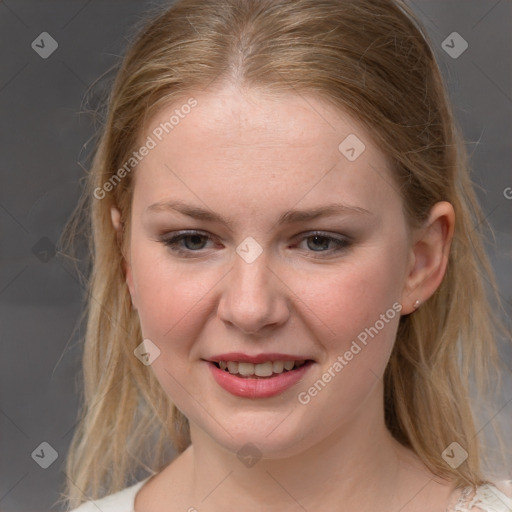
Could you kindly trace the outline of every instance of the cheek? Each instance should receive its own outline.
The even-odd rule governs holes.
[[[304,336],[314,336],[329,360],[349,349],[352,341],[365,334],[399,299],[400,282],[399,257],[391,248],[373,247],[359,253],[357,257],[335,265],[320,267],[312,271],[280,269],[280,277],[287,286],[283,287],[281,299],[291,301],[293,321],[304,327]],[[143,336],[155,342],[162,352],[174,353],[187,350],[193,350],[194,340],[200,336],[210,315],[215,313],[215,302],[220,300],[215,287],[222,287],[222,277],[226,273],[224,267],[200,268],[200,262],[176,263],[171,256],[152,244],[141,242],[133,244],[132,257],[132,267],[137,297],[138,310]],[[376,347],[381,347],[380,352],[387,354],[394,339],[392,326],[398,323],[399,314],[368,341],[378,339],[380,344],[372,343],[365,347],[366,359],[380,356],[374,353]]]
[[[378,263],[373,256],[366,258],[362,257],[355,263],[341,265],[327,274],[311,276],[301,279],[300,298],[304,305],[300,314],[311,319],[310,325],[318,325],[315,335],[325,350],[325,365],[331,365],[337,358],[352,350],[347,356],[351,366],[364,367],[377,374],[381,374],[387,362],[393,345],[400,316],[400,293],[401,273],[398,267],[397,255],[390,251],[388,255],[384,252],[379,253]]]
[[[323,326],[312,334],[319,340],[323,353],[319,369],[315,378],[299,386],[297,390],[299,402],[305,405],[305,411],[311,406],[322,412],[322,428],[326,433],[338,427],[342,421],[346,421],[368,402],[369,397],[380,400],[375,391],[381,383],[395,340],[401,309],[398,290],[399,276],[394,275],[391,260],[380,259],[380,265],[361,261],[356,265],[345,267],[323,279],[310,278],[309,295],[304,291],[304,302],[313,311],[306,314],[306,307],[301,314],[314,318],[316,325]]]
[[[193,265],[173,264],[172,259],[159,249],[138,247],[132,254],[132,268],[135,284],[137,299],[137,308],[143,336],[153,340],[163,351],[169,344],[169,340],[173,340],[172,346],[174,350],[179,349],[181,342],[186,343],[191,334],[190,329],[195,327],[199,329],[201,324],[197,320],[205,301],[215,284],[215,280],[212,275],[211,283],[206,277],[210,274],[203,272],[193,272]]]

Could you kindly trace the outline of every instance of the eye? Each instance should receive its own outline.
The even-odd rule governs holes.
[[[178,256],[192,257],[193,253],[200,253],[205,247],[208,241],[214,241],[212,236],[203,232],[192,230],[180,232],[162,237],[158,240],[162,243]],[[312,253],[325,253],[330,254],[339,252],[348,248],[351,244],[350,238],[341,235],[337,237],[332,236],[323,232],[314,232],[301,237],[300,242],[305,241],[307,247],[306,251]]]
[[[334,237],[328,234],[321,232],[314,232],[302,237],[301,241],[306,241],[306,245],[310,252],[330,253],[337,252],[347,249],[351,244],[351,240],[345,236]]]
[[[178,255],[184,255],[193,252],[198,252],[203,249],[206,241],[213,240],[211,236],[198,231],[188,231],[186,232],[182,232],[176,235],[169,237],[163,237],[160,241]]]

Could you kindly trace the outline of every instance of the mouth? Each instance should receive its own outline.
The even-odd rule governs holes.
[[[315,361],[308,359],[306,360],[302,359],[300,360],[282,360],[268,361],[255,364],[255,363],[239,361],[211,361],[217,368],[225,372],[240,378],[251,379],[270,379],[283,374],[295,371],[305,365]]]
[[[223,360],[211,361],[204,361],[208,366],[214,381],[224,390],[237,397],[256,399],[273,397],[286,391],[304,379],[306,374],[315,363],[313,359],[284,360],[279,359],[255,363],[244,361]]]

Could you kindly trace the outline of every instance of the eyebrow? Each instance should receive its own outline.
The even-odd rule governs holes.
[[[277,221],[277,225],[289,224],[314,220],[323,217],[330,217],[340,215],[349,215],[353,214],[369,216],[373,216],[373,213],[360,207],[338,203],[333,203],[310,209],[298,210],[290,210],[282,214]],[[233,231],[233,223],[225,219],[221,216],[211,211],[195,206],[187,204],[179,200],[173,201],[163,201],[152,204],[146,210],[146,212],[176,211],[182,214],[193,218],[199,220],[214,222],[223,224]]]

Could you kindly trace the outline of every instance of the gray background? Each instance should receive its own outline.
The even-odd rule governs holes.
[[[92,117],[82,113],[90,107],[83,102],[89,86],[119,60],[136,25],[148,11],[166,2],[95,0],[11,0],[0,2],[0,109],[1,186],[0,191],[0,341],[0,511],[7,512],[62,510],[53,505],[64,480],[63,463],[76,421],[78,393],[75,381],[80,369],[80,330],[75,329],[82,305],[83,292],[74,274],[60,257],[53,257],[52,248],[76,203],[95,127]],[[409,3],[425,24],[432,39],[472,156],[474,179],[483,189],[478,192],[483,208],[496,234],[496,244],[488,250],[498,277],[505,304],[509,310],[512,286],[512,275],[510,271],[512,200],[507,200],[503,191],[512,186],[510,167],[512,152],[511,32],[512,10],[511,0],[415,0]],[[509,379],[496,409],[478,419],[484,432],[492,415],[502,421],[508,431],[512,430],[512,383]],[[459,58],[451,58],[442,48],[441,43],[456,30],[470,46]],[[43,32],[48,32],[58,43],[58,48],[47,60],[40,57],[30,45]],[[58,453],[58,459],[47,469],[40,468],[31,455],[42,442],[48,442]],[[510,348],[502,350],[502,356],[510,367]],[[95,97],[106,90],[100,82]],[[509,452],[512,441],[507,433]]]

